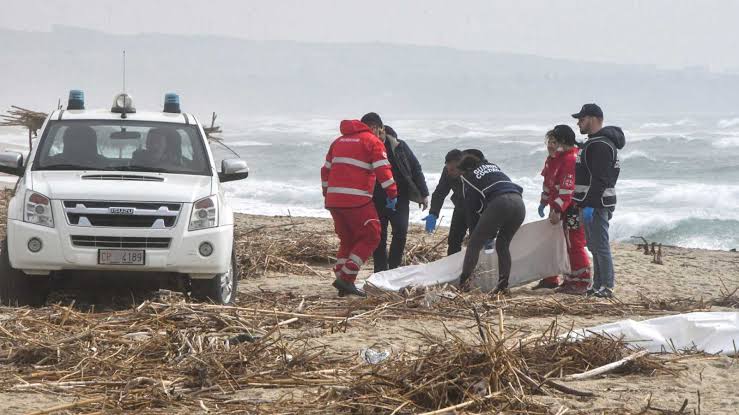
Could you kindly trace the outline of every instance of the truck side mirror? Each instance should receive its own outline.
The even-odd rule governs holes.
[[[0,172],[1,172],[17,176],[23,176],[24,171],[23,160],[23,155],[20,153],[12,151],[4,151],[0,153]]]
[[[221,172],[218,174],[220,182],[225,182],[239,180],[247,178],[249,173],[248,167],[246,161],[239,159],[223,159],[221,165]]]

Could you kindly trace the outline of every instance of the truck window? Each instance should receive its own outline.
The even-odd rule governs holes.
[[[157,172],[202,175],[212,175],[203,141],[196,126],[181,124],[137,121],[97,120],[83,121],[51,121],[40,141],[38,150],[34,161],[33,170],[89,170]]]

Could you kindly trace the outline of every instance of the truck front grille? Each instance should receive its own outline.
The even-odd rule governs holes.
[[[174,227],[177,221],[182,205],[175,203],[125,202],[89,201],[64,201],[63,203],[68,222],[71,226],[93,227],[142,228],[164,229]]]
[[[158,249],[165,249],[169,248],[171,242],[171,238],[166,238],[156,237],[152,238],[138,237],[120,237],[98,236],[72,235],[71,238],[73,246],[79,247],[102,248],[127,248]]]

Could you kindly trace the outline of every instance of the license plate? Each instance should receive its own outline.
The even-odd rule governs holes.
[[[100,249],[98,252],[98,263],[104,265],[145,265],[145,250],[133,250],[111,249]]]

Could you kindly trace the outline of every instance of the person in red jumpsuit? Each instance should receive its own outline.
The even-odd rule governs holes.
[[[544,179],[543,191],[539,208],[539,216],[544,217],[544,207],[549,206],[549,221],[553,224],[561,223],[565,231],[571,268],[571,272],[565,275],[563,284],[558,288],[557,292],[580,295],[584,295],[592,282],[589,259],[585,249],[586,242],[584,228],[580,222],[579,210],[572,200],[575,186],[575,166],[579,150],[576,145],[575,132],[567,125],[557,125],[554,129],[547,133],[547,145],[550,152],[542,172]],[[540,281],[536,288],[556,288],[560,282],[559,276],[553,276]]]
[[[378,132],[372,130],[359,120],[343,120],[340,125],[341,136],[332,143],[326,156],[324,165],[321,170],[322,189],[325,200],[325,206],[330,212],[334,221],[335,231],[340,241],[334,273],[336,277],[333,285],[338,291],[339,296],[350,295],[365,296],[365,293],[355,286],[355,281],[360,268],[377,247],[380,240],[380,224],[375,206],[372,202],[373,192],[377,181],[387,194],[386,208],[394,211],[397,200],[398,192],[384,145],[377,136]]]

